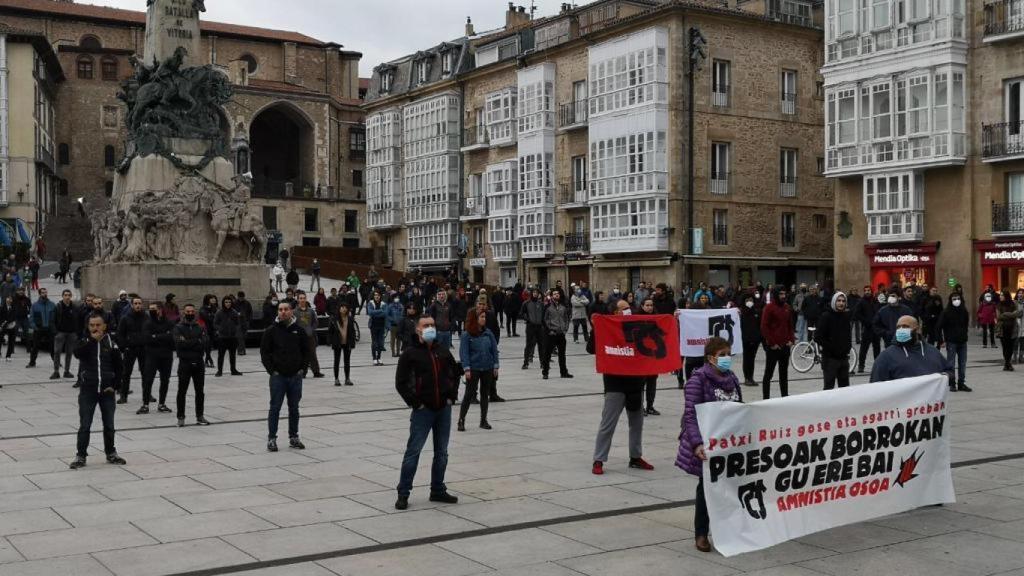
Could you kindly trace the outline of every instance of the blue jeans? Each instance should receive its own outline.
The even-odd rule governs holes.
[[[803,314],[799,314],[797,318],[796,329],[797,334],[796,336],[797,342],[807,341],[807,323],[805,318]]]
[[[272,375],[270,379],[270,404],[268,422],[268,439],[276,439],[281,408],[286,397],[288,405],[288,433],[291,440],[299,437],[298,429],[300,416],[299,409],[299,403],[301,399],[303,378],[300,374],[294,376]]]
[[[436,334],[436,344],[440,347],[444,349],[450,349],[452,346],[452,333],[449,331],[438,331]]]
[[[371,351],[373,360],[379,360],[385,348],[384,341],[386,330],[385,328],[371,328],[371,336],[372,342]]]
[[[93,383],[82,383],[79,393],[78,401],[79,407],[80,425],[77,435],[77,456],[86,457],[89,444],[91,427],[97,406],[100,410],[102,422],[104,449],[105,454],[110,455],[116,453],[114,442],[115,430],[114,426],[115,402],[115,397],[113,393],[105,394],[92,387],[97,385]]]
[[[410,434],[401,469],[400,480],[397,489],[399,496],[408,496],[411,491],[421,452],[429,434],[433,431],[433,460],[431,472],[431,494],[442,493],[446,491],[444,479],[448,458],[447,449],[451,426],[451,406],[446,405],[441,410],[435,411],[425,407],[412,411],[410,418]]]
[[[958,386],[963,386],[965,383],[965,373],[967,358],[967,343],[954,343],[946,342],[947,355],[947,361],[953,364],[954,356],[956,357],[956,367],[957,377],[956,381]]]

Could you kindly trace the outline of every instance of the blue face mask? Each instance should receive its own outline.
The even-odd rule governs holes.
[[[732,361],[732,356],[721,356],[716,359],[718,369],[723,373],[731,371]]]
[[[897,328],[895,338],[898,343],[906,343],[911,341],[913,332],[910,328]]]
[[[424,342],[430,343],[435,341],[436,337],[436,328],[432,327],[428,327],[423,329],[422,334],[422,338]]]

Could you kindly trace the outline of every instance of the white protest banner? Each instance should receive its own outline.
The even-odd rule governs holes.
[[[707,455],[702,472],[715,548],[726,557],[764,548],[811,533],[933,504],[956,502],[950,470],[949,423],[946,417],[947,376],[938,374],[773,399],[751,404],[716,402],[700,404],[695,408]]]
[[[732,347],[731,352],[735,356],[743,353],[743,343],[738,309],[730,308],[728,309],[685,309],[678,312],[680,335],[680,355],[684,357],[704,357],[704,347],[710,337],[717,336],[728,341]]]

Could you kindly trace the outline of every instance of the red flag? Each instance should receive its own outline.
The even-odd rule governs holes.
[[[594,315],[594,345],[597,373],[631,376],[665,374],[681,368],[679,351],[679,332],[674,315],[648,315],[628,316]]]

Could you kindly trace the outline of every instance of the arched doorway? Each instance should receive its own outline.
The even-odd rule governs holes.
[[[300,197],[305,189],[315,190],[315,166],[314,127],[304,114],[290,103],[280,102],[266,107],[253,118],[250,128],[251,171],[253,175],[253,194],[259,196],[285,196],[289,193]]]

